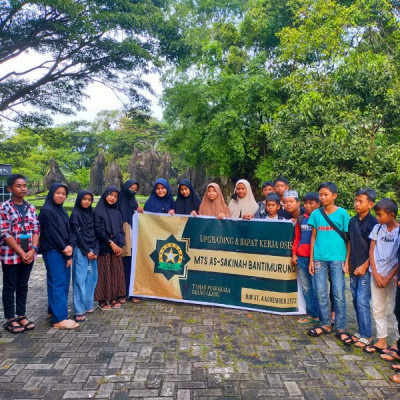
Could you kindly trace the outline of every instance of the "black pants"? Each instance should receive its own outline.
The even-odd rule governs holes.
[[[123,262],[124,274],[125,278],[126,296],[127,298],[129,295],[129,290],[131,274],[131,265],[132,257],[130,256],[125,256],[127,257],[122,257]]]
[[[400,288],[398,285],[397,288],[395,302],[395,307],[394,312],[397,320],[399,332],[400,334]],[[398,349],[400,349],[400,337],[397,342]]]
[[[3,276],[3,289],[2,296],[5,319],[13,318],[16,316],[25,316],[28,288],[28,282],[33,266],[33,262],[30,264],[21,263],[17,264],[2,264]]]

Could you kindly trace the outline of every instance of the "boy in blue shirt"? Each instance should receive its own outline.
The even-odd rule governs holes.
[[[331,331],[327,284],[328,280],[328,273],[331,273],[332,286],[334,302],[335,316],[335,326],[337,330],[337,337],[343,341],[352,336],[345,331],[346,325],[346,314],[345,281],[343,268],[347,252],[345,234],[348,230],[348,226],[350,218],[348,214],[343,208],[337,207],[334,203],[337,197],[337,186],[331,182],[323,182],[318,189],[320,201],[323,208],[313,211],[307,223],[312,226],[312,230],[310,246],[310,258],[309,271],[313,278],[313,284],[316,290],[319,306],[320,322],[320,326],[309,330],[308,334],[314,337],[330,333]]]

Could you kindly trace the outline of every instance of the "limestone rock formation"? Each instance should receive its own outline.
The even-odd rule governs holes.
[[[171,166],[171,159],[170,154],[166,153],[162,154],[162,155],[155,150],[151,149],[145,152],[139,153],[138,149],[135,148],[132,156],[129,162],[128,171],[131,179],[136,179],[140,184],[139,192],[144,195],[150,195],[154,183],[156,179],[162,177],[168,180],[175,178],[178,176]]]
[[[69,184],[69,188],[70,192],[74,193],[78,193],[80,189],[80,183],[75,181],[70,181]]]
[[[182,179],[186,178],[190,180],[197,193],[202,197],[206,190],[208,183],[212,182],[214,178],[207,177],[206,172],[204,167],[198,169],[189,167],[185,172],[178,176],[177,183]]]
[[[50,162],[50,169],[49,171],[44,178],[43,184],[48,190],[52,184],[56,182],[60,182],[67,185],[68,187],[68,182],[61,171],[57,162],[53,159],[51,159]]]
[[[118,164],[114,163],[110,163],[107,168],[105,175],[104,184],[105,187],[111,185],[115,186],[120,189],[121,188],[122,176],[121,170]]]
[[[98,195],[102,193],[103,187],[103,181],[105,165],[105,157],[103,152],[101,151],[98,156],[95,160],[93,167],[91,168],[90,175],[90,179],[89,190],[93,192],[94,194]]]

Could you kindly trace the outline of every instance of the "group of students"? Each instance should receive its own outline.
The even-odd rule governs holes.
[[[398,327],[395,328],[397,343],[387,346],[387,310],[394,311],[400,328],[400,273],[398,266],[398,255],[400,232],[396,219],[398,207],[395,201],[386,197],[375,204],[376,194],[372,189],[362,189],[356,192],[354,206],[357,214],[351,219],[345,210],[335,205],[338,191],[334,182],[324,182],[318,188],[318,193],[306,193],[301,207],[298,192],[290,189],[288,180],[282,177],[264,183],[261,188],[264,200],[257,203],[248,180],[241,179],[237,183],[231,200],[227,206],[218,183],[209,183],[201,200],[187,178],[179,182],[176,202],[167,180],[162,178],[156,180],[150,196],[142,209],[134,198],[140,184],[132,179],[124,183],[121,190],[113,186],[107,187],[93,210],[93,194],[86,190],[80,191],[70,217],[62,206],[68,195],[68,187],[61,183],[53,183],[38,218],[34,207],[23,199],[27,193],[26,179],[22,175],[14,174],[6,181],[13,198],[0,206],[0,258],[3,269],[3,300],[5,319],[4,328],[14,334],[34,329],[34,324],[25,316],[29,277],[38,251],[42,253],[47,272],[48,312],[55,329],[74,329],[86,320],[86,314],[93,312],[94,300],[103,311],[121,307],[128,299],[135,302],[140,300],[128,297],[131,271],[131,229],[132,217],[135,212],[148,212],[196,216],[201,215],[219,218],[264,219],[269,221],[290,220],[295,224],[295,234],[292,251],[292,263],[297,266],[299,280],[305,300],[307,315],[297,320],[300,325],[313,324],[307,333],[312,336],[327,335],[335,328],[337,338],[345,344],[361,347],[368,353],[379,353],[382,358],[389,361],[400,361]],[[352,334],[346,332],[345,272],[350,274],[350,286],[360,332]],[[72,264],[74,320],[68,318],[68,300],[71,271]],[[376,324],[377,340],[372,344],[371,309]],[[398,372],[390,377],[393,382],[400,383],[400,365],[393,365]],[[370,213],[372,208],[375,212],[376,218]]]

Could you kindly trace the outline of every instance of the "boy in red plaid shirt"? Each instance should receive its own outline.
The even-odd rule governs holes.
[[[35,328],[34,324],[25,317],[29,278],[38,249],[39,233],[39,224],[35,207],[23,200],[27,193],[27,184],[25,176],[14,174],[7,178],[7,188],[12,194],[12,198],[0,205],[0,260],[2,264],[3,276],[3,291],[2,296],[5,318],[4,328],[11,333],[16,334]]]

